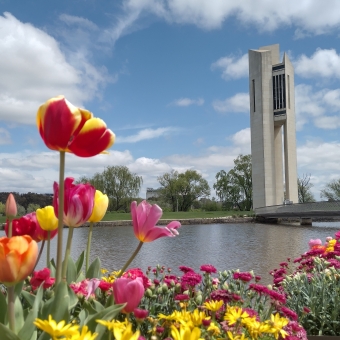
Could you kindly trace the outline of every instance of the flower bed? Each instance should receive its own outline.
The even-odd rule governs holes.
[[[177,237],[180,225],[179,221],[171,221],[164,227],[156,225],[162,215],[162,210],[156,205],[151,205],[144,201],[139,204],[131,202],[131,211],[134,234],[139,241],[137,248],[119,271],[110,273],[102,269],[99,257],[89,264],[93,224],[102,220],[108,205],[108,197],[89,184],[74,184],[74,179],[70,177],[64,179],[66,151],[81,157],[90,157],[104,152],[113,144],[115,137],[103,121],[84,109],[74,107],[63,97],[56,97],[49,100],[37,110],[37,123],[39,132],[47,147],[58,152],[60,156],[59,181],[53,184],[54,196],[52,205],[15,220],[16,205],[13,195],[9,195],[5,208],[7,220],[5,229],[7,236],[0,238],[0,340],[7,340],[99,340],[158,339],[179,340],[224,339],[238,340],[249,339],[271,339],[306,340],[306,329],[308,334],[339,334],[339,255],[338,237],[328,239],[325,245],[318,241],[311,244],[311,250],[296,261],[299,265],[289,274],[288,263],[282,264],[280,269],[273,271],[274,288],[259,284],[261,279],[252,273],[229,270],[218,273],[212,264],[202,265],[199,273],[189,267],[181,266],[182,276],[171,275],[171,269],[165,267],[149,268],[145,273],[139,268],[129,269],[129,265],[145,243],[152,242],[162,237]],[[75,262],[70,255],[74,229],[86,223],[90,223],[86,248]],[[45,242],[47,246],[46,268],[40,271],[33,271],[38,262]],[[56,259],[50,259],[49,241],[54,237],[58,238]],[[68,236],[63,257],[63,225],[68,226]]]

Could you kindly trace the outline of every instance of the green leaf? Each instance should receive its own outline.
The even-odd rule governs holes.
[[[80,274],[83,266],[85,255],[85,251],[83,251],[77,260],[75,264],[77,269],[77,278]]]
[[[18,296],[19,296],[22,291],[22,286],[23,288],[24,281],[21,281],[14,286],[15,295]]]
[[[0,293],[0,323],[4,324],[5,322],[7,311],[7,302],[5,297],[1,291]]]
[[[68,261],[66,277],[67,283],[69,284],[76,281],[77,275],[77,269],[75,264],[71,256],[68,256]]]
[[[28,292],[24,290],[21,293],[23,298],[25,299],[28,304],[32,307],[35,299],[35,296]]]
[[[42,309],[42,313],[41,318],[47,320],[49,315],[52,315],[53,319],[57,322],[64,320],[68,323],[69,312],[68,314],[70,298],[68,291],[68,286],[66,282],[62,281],[55,288],[55,293],[53,297],[45,303]]]
[[[86,279],[85,278],[84,272],[80,272],[80,273],[76,280],[77,283],[82,281]]]
[[[106,328],[100,325],[95,321],[99,319],[102,320],[110,320],[114,318],[121,310],[124,306],[126,304],[121,304],[119,305],[114,305],[107,308],[93,315],[89,316],[90,317],[85,320],[85,323],[88,327],[91,332],[100,332],[98,339],[100,339],[102,334],[104,334]],[[99,326],[101,327],[96,327]]]
[[[34,324],[33,323],[38,316],[39,308],[42,301],[43,293],[43,289],[42,284],[37,291],[32,307],[33,307],[29,313],[22,328],[20,330],[18,334],[21,339],[32,339],[36,338],[36,334],[34,338],[34,335],[36,332],[36,328]]]
[[[99,302],[95,300],[93,300],[94,307],[97,312],[99,312],[105,309],[105,307]]]
[[[0,339],[3,340],[21,340],[18,336],[7,327],[4,325],[0,323]]]
[[[50,275],[51,277],[55,277],[56,275],[56,266],[54,262],[54,259],[52,259],[48,265],[48,267],[50,270]]]
[[[68,284],[67,286],[69,297],[69,310],[74,308],[77,304],[79,301],[78,297],[77,296],[74,292],[69,286]]]
[[[15,326],[17,331],[23,327],[24,323],[24,313],[22,304],[18,295],[16,295],[15,298],[14,306],[15,318]]]
[[[101,267],[101,263],[99,258],[97,257],[91,264],[88,269],[87,273],[86,274],[86,278],[90,278],[88,279],[95,278],[100,278],[101,276],[101,270],[100,272]]]

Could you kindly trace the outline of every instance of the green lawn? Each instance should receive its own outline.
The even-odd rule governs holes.
[[[162,216],[163,219],[170,219],[174,220],[179,219],[202,218],[207,218],[222,217],[235,215],[236,216],[240,216],[247,215],[251,216],[254,212],[250,211],[195,211],[191,211],[187,212],[164,212]],[[103,221],[126,220],[131,220],[131,216],[130,213],[121,213],[111,212],[107,213],[103,219]],[[0,216],[0,223],[4,223],[7,219],[3,216]]]

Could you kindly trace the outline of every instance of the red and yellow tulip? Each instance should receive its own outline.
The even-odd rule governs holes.
[[[52,98],[39,107],[36,119],[37,126],[41,136],[47,147],[53,150],[69,152],[81,157],[91,157],[101,153],[112,146],[115,140],[115,136],[113,132],[108,129],[104,121],[98,118],[93,117],[92,113],[84,109],[78,108],[73,105],[62,96]]]
[[[26,278],[32,271],[36,263],[38,255],[38,245],[30,236],[27,235],[23,236],[15,236],[10,238],[4,237],[0,237],[0,282],[9,287],[12,286]]]

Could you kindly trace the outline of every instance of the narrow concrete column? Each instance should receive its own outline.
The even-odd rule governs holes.
[[[312,218],[301,218],[300,221],[300,225],[312,225]]]

